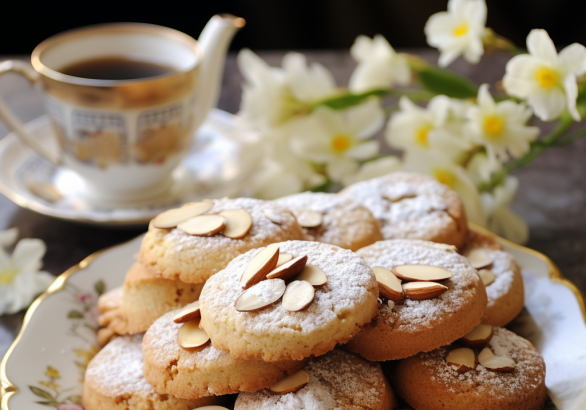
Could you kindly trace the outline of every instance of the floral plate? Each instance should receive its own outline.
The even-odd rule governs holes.
[[[93,254],[58,277],[48,290],[33,303],[26,314],[22,330],[0,364],[1,398],[1,410],[28,410],[54,408],[61,410],[82,410],[80,403],[85,367],[98,350],[96,341],[97,319],[96,299],[102,292],[122,285],[126,272],[133,262],[142,240],[141,236],[128,242]],[[556,266],[542,254],[497,238],[515,256],[523,271],[526,294],[526,308],[509,327],[532,342],[543,354],[547,367],[546,381],[550,398],[547,409],[573,410],[586,408],[586,313],[583,296],[572,283],[563,278]]]

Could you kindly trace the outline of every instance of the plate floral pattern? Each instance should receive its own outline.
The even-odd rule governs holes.
[[[98,312],[96,302],[99,295],[122,284],[126,272],[133,262],[142,240],[141,236],[128,242],[94,254],[56,279],[45,294],[35,301],[27,313],[21,332],[0,364],[1,398],[0,410],[40,409],[53,408],[60,410],[84,410],[80,403],[85,367],[98,350],[96,338]],[[546,382],[550,397],[545,409],[573,410],[586,401],[586,347],[583,342],[586,338],[586,327],[583,298],[573,284],[565,280],[551,261],[539,253],[501,240],[507,250],[515,256],[523,270],[527,303],[523,312],[509,327],[532,342],[543,353],[547,367]]]

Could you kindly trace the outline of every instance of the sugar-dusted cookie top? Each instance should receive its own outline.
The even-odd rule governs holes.
[[[134,408],[150,408],[156,410],[172,408],[182,410],[188,410],[201,406],[218,403],[217,398],[207,398],[195,400],[183,400],[170,396],[159,395],[155,390],[145,379],[143,373],[142,335],[118,337],[105,346],[91,361],[88,366],[85,375],[82,403],[86,409],[127,409],[129,404]],[[123,396],[124,400],[120,400]]]
[[[461,249],[466,239],[467,225],[465,211],[462,203],[455,191],[429,177],[419,174],[404,172],[396,172],[385,176],[353,184],[338,194],[343,197],[363,205],[371,211],[381,224],[381,230],[385,239],[397,239],[402,238],[427,240],[440,243],[452,244]]]
[[[236,300],[244,293],[241,278],[248,265],[263,249],[253,250],[235,259],[222,271],[208,280],[200,297],[202,321],[201,325],[208,333],[215,347],[228,351],[235,356],[245,358],[261,358],[268,361],[305,358],[311,355],[321,355],[334,348],[337,343],[343,343],[357,333],[362,325],[370,321],[377,309],[378,286],[372,271],[362,259],[352,252],[335,246],[316,242],[288,241],[279,244],[280,252],[290,254],[295,258],[307,256],[307,264],[319,267],[327,278],[327,284],[315,289],[313,300],[306,308],[299,311],[290,311],[284,308],[281,299],[259,310],[250,312],[238,311],[235,306]],[[252,287],[258,286],[260,299],[268,285],[265,280]],[[270,279],[276,281],[283,279]]]
[[[371,360],[393,360],[410,356],[421,351],[428,351],[453,341],[465,334],[480,322],[486,306],[486,293],[476,271],[465,257],[458,254],[453,246],[418,240],[397,239],[381,241],[357,251],[357,255],[361,257],[372,267],[382,267],[390,270],[401,265],[429,265],[443,268],[451,272],[452,277],[440,283],[448,288],[438,296],[422,300],[414,300],[408,297],[399,303],[390,303],[384,298],[380,299],[377,317],[346,345],[349,350],[357,352]]]
[[[149,329],[145,335],[143,345],[145,378],[159,391],[187,399],[192,399],[204,396],[232,394],[241,391],[252,391],[268,387],[279,380],[304,366],[305,361],[284,361],[271,363],[258,360],[245,360],[237,359],[225,352],[217,349],[209,342],[200,348],[186,349],[180,346],[178,342],[178,332],[182,325],[174,322],[173,318],[178,311],[172,311],[159,318]]]
[[[335,194],[305,192],[300,194],[290,195],[274,201],[279,204],[290,209],[299,217],[298,221],[302,226],[309,240],[336,245],[346,249],[356,250],[383,239],[379,222],[366,207]],[[315,217],[315,212],[320,219],[317,226],[304,227],[303,218]],[[313,215],[308,215],[309,211]]]
[[[204,215],[215,215],[228,210],[245,210],[250,216],[253,222],[250,229],[241,239],[234,239],[224,236],[221,232],[208,236],[198,236],[189,234],[178,228],[156,228],[152,221],[141,246],[138,261],[161,272],[162,276],[169,279],[179,279],[187,283],[201,283],[206,281],[210,276],[224,268],[235,257],[250,250],[276,242],[294,239],[306,239],[304,234],[293,215],[283,207],[274,203],[250,198],[227,199],[213,200],[213,205]],[[272,220],[267,217],[267,213],[272,216]]]
[[[353,354],[338,350],[334,350],[324,355],[313,359],[302,369],[309,374],[309,382],[298,390],[281,395],[273,393],[267,389],[249,393],[241,393],[236,401],[235,410],[312,410],[335,409],[357,409],[389,410],[396,407],[396,403],[393,393],[388,384],[378,363],[369,362]]]

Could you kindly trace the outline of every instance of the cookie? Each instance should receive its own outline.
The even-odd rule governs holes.
[[[350,201],[335,194],[323,193],[304,192],[299,194],[291,195],[275,200],[275,202],[293,211],[309,240],[331,244],[354,251],[383,239],[379,224],[368,209],[354,201]],[[316,226],[304,227],[303,219],[314,218],[316,213],[320,223]],[[309,219],[310,225],[312,221]]]
[[[476,271],[470,264],[466,258],[458,254],[453,246],[423,241],[398,239],[378,242],[357,252],[371,267],[381,266],[389,270],[397,266],[409,264],[431,265],[445,268],[453,274],[452,278],[440,282],[448,288],[445,292],[438,296],[423,300],[413,300],[406,297],[402,303],[390,303],[386,298],[380,297],[376,317],[343,347],[357,353],[369,360],[378,361],[395,360],[411,356],[423,351],[429,351],[450,343],[464,335],[479,324],[484,314],[487,302],[485,289]]]
[[[248,212],[252,219],[252,226],[249,232],[240,239],[231,239],[219,233],[209,236],[197,236],[188,234],[177,228],[163,229],[155,227],[152,221],[142,243],[138,259],[144,265],[154,268],[164,278],[174,280],[178,279],[187,283],[204,283],[209,277],[223,269],[235,257],[250,250],[276,242],[294,239],[305,240],[305,235],[292,214],[287,210],[276,204],[255,199],[243,198],[214,200],[214,206],[205,214],[217,214],[223,211],[240,209]],[[265,211],[270,214],[277,223],[267,217]]]
[[[417,239],[453,245],[460,249],[464,244],[467,234],[467,222],[464,207],[456,192],[444,185],[429,177],[419,174],[404,172],[396,172],[385,176],[353,184],[340,192],[340,196],[363,205],[381,222],[381,231],[385,239]]]
[[[313,300],[305,309],[298,311],[287,311],[280,299],[262,309],[250,312],[238,311],[235,304],[243,292],[241,278],[248,265],[264,248],[251,251],[233,260],[226,269],[209,279],[200,295],[201,321],[200,326],[208,333],[215,347],[228,352],[235,357],[246,359],[262,359],[266,361],[299,360],[313,355],[318,356],[332,350],[337,343],[344,343],[357,333],[364,324],[370,321],[377,311],[378,286],[372,271],[364,261],[351,251],[331,245],[316,242],[288,241],[279,244],[280,252],[291,254],[294,258],[308,256],[307,264],[322,268],[328,283],[315,290]],[[263,293],[270,284],[267,279],[250,288],[259,290],[258,298],[265,300]],[[271,279],[271,281],[284,281],[281,279]]]
[[[524,293],[523,280],[520,269],[513,257],[504,251],[501,245],[492,237],[486,234],[470,231],[467,243],[461,254],[476,260],[479,264],[478,269],[485,284],[488,302],[482,322],[496,326],[504,326],[514,319],[520,312],[524,305]],[[481,260],[487,258],[483,266]]]
[[[83,385],[82,404],[85,410],[190,410],[201,406],[221,404],[222,400],[216,397],[209,397],[193,400],[187,400],[179,399],[167,394],[159,395],[145,379],[143,375],[142,335],[119,337],[111,342],[92,359],[87,368]]]
[[[247,361],[234,358],[227,353],[214,348],[210,343],[198,349],[185,349],[178,344],[178,332],[182,324],[177,324],[172,321],[177,311],[173,311],[159,318],[149,329],[145,335],[143,343],[144,363],[144,372],[146,379],[157,391],[186,399],[192,399],[205,396],[230,394],[242,391],[252,391],[268,387],[277,381],[298,370],[304,366],[307,361],[283,361],[270,363],[258,360]]]
[[[511,410],[535,410],[543,408],[546,398],[545,375],[545,364],[541,355],[530,342],[505,329],[495,327],[493,336],[487,347],[497,356],[507,356],[515,362],[513,372],[500,372],[491,370],[478,363],[475,369],[459,373],[454,366],[447,364],[446,358],[450,351],[458,346],[448,346],[426,353],[422,353],[400,361],[392,373],[391,379],[396,392],[416,409],[437,410],[483,410],[488,409]],[[477,359],[483,347],[481,347],[474,349]]]
[[[302,369],[309,374],[309,382],[298,390],[284,394],[277,394],[267,389],[249,393],[240,393],[236,401],[234,410],[295,410],[356,409],[387,410],[394,409],[397,404],[394,394],[378,363],[369,362],[353,354],[339,350],[334,350],[324,355],[313,359]]]

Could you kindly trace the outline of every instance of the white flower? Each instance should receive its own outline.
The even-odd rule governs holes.
[[[283,68],[275,68],[270,66],[250,50],[244,49],[238,55],[237,60],[240,71],[244,78],[242,100],[239,115],[247,122],[263,132],[268,132],[279,127],[291,118],[309,112],[313,103],[332,96],[336,93],[336,86],[332,74],[322,65],[315,63],[308,67],[305,57],[301,54],[295,53],[288,53],[283,59]]]
[[[8,255],[4,247],[12,245],[18,235],[18,230],[14,228],[0,233],[0,314],[10,314],[15,313],[28,306],[36,295],[44,291],[53,281],[54,277],[47,272],[39,271],[42,265],[42,258],[46,250],[44,242],[38,239],[22,239],[16,246],[12,255]]]
[[[496,157],[503,162],[509,159],[509,154],[514,157],[519,157],[527,153],[530,148],[530,142],[535,140],[539,134],[539,128],[525,125],[533,113],[523,104],[518,104],[512,101],[503,101],[496,104],[488,90],[488,84],[483,84],[478,91],[477,106],[471,106],[468,110],[470,138],[486,148],[490,158]]]
[[[349,90],[355,93],[365,92],[375,89],[383,89],[392,87],[394,84],[403,85],[408,85],[411,80],[411,73],[406,59],[402,54],[398,54],[383,36],[377,35],[372,39],[362,35],[358,36],[350,50],[351,56],[359,63],[349,81]]]
[[[533,29],[527,37],[527,47],[530,53],[513,57],[507,64],[506,73],[503,79],[503,86],[509,95],[525,99],[538,117],[545,122],[558,118],[566,108],[577,122],[581,119],[576,107],[578,90],[576,77],[586,73],[586,48],[578,43],[572,44],[565,48],[558,54],[551,39],[545,30],[539,29]]]
[[[498,172],[502,167],[501,163],[492,159],[484,152],[477,152],[469,161],[466,167],[466,170],[472,182],[477,186],[484,182],[487,182],[490,178],[492,174]]]
[[[291,146],[298,155],[319,164],[327,164],[326,171],[329,177],[335,182],[341,182],[343,178],[356,172],[358,168],[358,160],[367,160],[378,154],[379,145],[377,141],[364,141],[368,138],[373,136],[382,126],[384,122],[384,113],[377,98],[371,98],[362,104],[343,110],[335,110],[325,107],[319,107],[309,116],[291,124],[289,130],[291,134]]]
[[[448,0],[448,12],[440,12],[433,15],[428,19],[424,29],[428,44],[440,50],[439,66],[445,67],[455,60],[458,56],[463,55],[465,60],[471,63],[477,63],[484,52],[482,41],[485,31],[487,8],[484,0]]]
[[[486,222],[479,194],[477,189],[468,176],[465,170],[460,166],[455,164],[447,158],[436,152],[430,151],[414,151],[405,153],[404,159],[404,170],[411,171],[431,176],[440,182],[449,187],[458,193],[464,205],[468,220],[485,227]]]
[[[395,156],[386,156],[375,160],[369,161],[360,166],[357,172],[344,178],[342,182],[344,186],[348,186],[354,183],[379,177],[400,170],[402,166],[399,158]]]
[[[393,114],[389,120],[385,133],[386,141],[391,147],[408,151],[431,150],[436,151],[455,159],[461,152],[469,147],[469,143],[455,134],[457,127],[453,124],[452,111],[451,101],[448,97],[441,95],[431,99],[426,108],[420,107],[404,96],[399,100],[400,111]]]
[[[482,193],[482,202],[488,221],[487,228],[498,235],[517,243],[521,244],[526,243],[529,237],[529,229],[526,223],[518,216],[510,210],[507,206],[513,199],[519,183],[517,178],[513,176],[507,176],[503,185],[497,186],[492,193]]]

